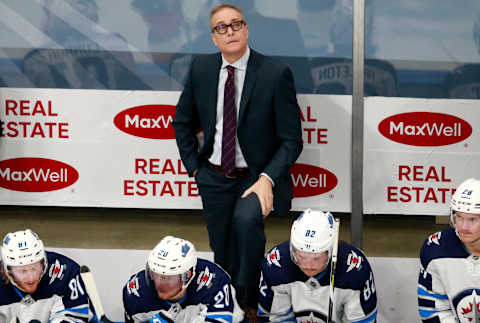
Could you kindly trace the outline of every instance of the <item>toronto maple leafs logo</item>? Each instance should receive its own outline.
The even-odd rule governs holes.
[[[278,267],[281,267],[280,262],[280,255],[279,251],[277,247],[275,247],[268,253],[266,257],[268,265],[270,265],[271,267],[272,264]]]
[[[480,321],[480,289],[468,289],[461,292],[454,297],[453,301],[459,322],[464,323],[464,322],[479,323]]]
[[[52,284],[55,279],[57,279],[62,280],[64,276],[64,273],[66,269],[66,265],[64,263],[62,266],[57,258],[55,261],[50,267],[48,274],[50,278],[49,284]]]
[[[440,245],[441,232],[437,232],[435,233],[430,235],[427,242],[427,245],[431,245],[432,243],[438,245]]]
[[[347,267],[347,272],[349,272],[354,269],[360,270],[363,259],[363,257],[358,255],[357,254],[354,250],[351,250],[347,258],[347,263],[348,269]]]
[[[135,274],[135,276],[131,278],[129,282],[127,284],[127,290],[128,294],[132,294],[138,297],[140,297],[139,292],[138,294],[139,285],[138,278]]]
[[[205,270],[201,271],[199,275],[198,274],[197,282],[198,286],[196,290],[198,292],[201,288],[205,287],[209,288],[211,285],[213,278],[214,280],[215,274],[210,272],[210,270],[207,265],[205,268]]]

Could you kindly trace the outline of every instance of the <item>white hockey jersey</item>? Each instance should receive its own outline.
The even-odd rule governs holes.
[[[24,293],[10,283],[6,284],[4,280],[0,278],[0,322],[9,322],[12,318],[17,317],[21,323],[27,323],[31,322],[42,323],[52,323],[67,322],[72,323],[87,322],[92,315],[89,309],[89,303],[87,294],[83,282],[80,277],[80,269],[79,265],[68,257],[52,252],[47,252],[48,270],[43,276],[36,291],[31,294]]]
[[[147,282],[147,278],[144,269],[131,277],[123,289],[123,301],[125,312],[125,323],[136,323],[148,320],[155,322],[162,322],[162,320],[156,316],[160,311],[171,312],[172,306],[178,306],[180,312],[175,316],[174,323],[191,323],[203,316],[200,322],[235,323],[241,321],[243,317],[243,313],[236,301],[234,289],[230,283],[230,278],[224,270],[214,263],[203,259],[198,259],[193,280],[187,288],[187,292],[185,296],[176,303],[159,299],[152,281]]]
[[[420,253],[421,268],[418,281],[418,299],[419,313],[423,322],[434,323],[473,322],[480,323],[480,257],[471,255],[466,249],[452,227],[443,231],[432,234],[425,241]]]
[[[331,264],[321,273],[316,277],[310,277],[305,275],[296,264],[292,262],[290,255],[289,240],[269,250],[262,264],[262,275],[259,294],[259,306],[258,313],[260,322],[292,322],[313,323],[326,322],[328,313],[329,297],[330,269]],[[358,249],[344,242],[339,243],[335,281],[333,322],[359,322],[366,323],[375,321],[377,313],[377,298],[373,274],[365,255]]]

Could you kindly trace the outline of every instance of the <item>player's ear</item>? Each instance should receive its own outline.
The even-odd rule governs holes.
[[[215,36],[214,32],[213,31],[210,35],[213,42],[216,47],[218,47],[218,46]]]

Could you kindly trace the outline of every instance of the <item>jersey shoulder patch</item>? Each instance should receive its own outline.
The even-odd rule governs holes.
[[[363,288],[364,282],[370,279],[370,276],[372,272],[371,267],[364,253],[359,249],[345,242],[340,241],[338,252],[338,259],[336,276],[336,282],[340,286],[351,289],[359,289]]]
[[[214,263],[210,261],[203,259],[199,258],[197,262],[196,271],[194,280],[191,284],[196,293],[203,291],[208,292],[210,289],[215,290],[220,286],[221,287],[226,283],[230,283],[230,277],[221,267]]]
[[[48,266],[45,276],[41,279],[48,279],[48,285],[60,284],[67,283],[66,280],[79,274],[80,272],[80,267],[78,263],[66,256],[54,252],[46,251],[47,256]]]
[[[304,278],[303,275],[297,265],[291,260],[290,251],[290,243],[288,240],[274,247],[268,252],[266,254],[262,262],[262,271],[264,276],[268,278],[272,286],[289,283]]]
[[[128,295],[133,295],[137,297],[140,297],[139,291],[138,291],[140,286],[139,285],[139,280],[137,274],[135,274],[130,278],[125,287]]]
[[[269,251],[266,255],[265,257],[266,261],[269,266],[275,266],[280,268],[282,267],[280,263],[281,256],[278,247],[275,247]]]
[[[456,234],[454,228],[447,228],[445,230],[431,234],[427,238],[424,243],[420,252],[420,260],[422,264],[423,268],[427,268],[428,264],[433,260],[441,258],[464,258],[468,256],[468,254],[460,240]]]
[[[361,270],[362,266],[364,263],[364,256],[361,254],[352,249],[348,254],[346,261],[346,265],[347,267],[346,271],[347,273],[353,270],[357,270],[357,271]]]

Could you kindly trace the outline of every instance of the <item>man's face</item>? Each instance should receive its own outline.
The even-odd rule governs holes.
[[[462,242],[467,246],[480,241],[480,214],[465,213],[461,212],[456,212],[454,217],[455,221],[455,225],[458,233]]]
[[[43,263],[44,262],[40,261],[35,263],[23,266],[18,266],[10,268],[10,273],[19,288],[27,293],[34,293],[37,289],[42,275],[43,269]]]
[[[296,249],[295,253],[295,257],[298,263],[298,265],[304,274],[310,277],[316,276],[320,273],[327,267],[328,263],[328,254],[326,251],[321,253],[312,253],[304,252]]]
[[[152,273],[152,277],[154,282],[158,297],[163,300],[169,300],[175,296],[181,291],[182,287],[181,275],[163,275],[155,273]]]
[[[242,57],[247,48],[248,32],[248,25],[244,24],[240,30],[235,31],[229,26],[225,34],[220,34],[216,31],[211,32],[211,37],[214,43],[227,60],[232,59],[231,64],[232,63]],[[242,14],[235,10],[230,8],[223,8],[213,15],[210,22],[211,28],[213,28],[221,24],[228,25],[235,21],[245,20]]]

